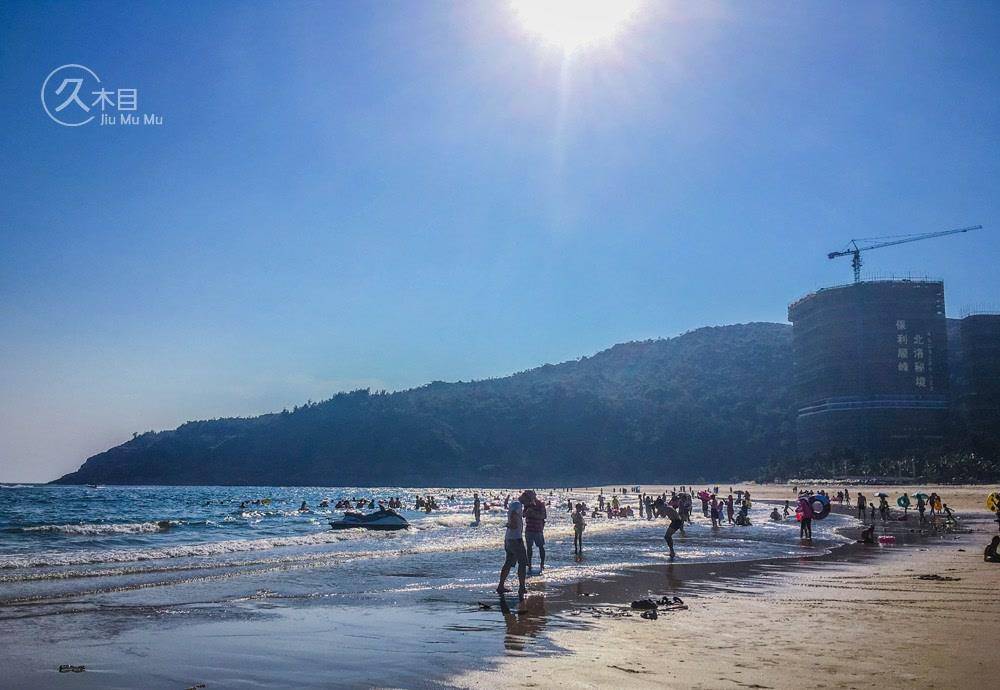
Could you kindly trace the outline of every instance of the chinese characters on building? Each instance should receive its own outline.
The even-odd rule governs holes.
[[[904,374],[912,374],[915,388],[923,390],[933,390],[933,349],[932,334],[909,333],[905,319],[897,319],[896,326],[897,371]]]

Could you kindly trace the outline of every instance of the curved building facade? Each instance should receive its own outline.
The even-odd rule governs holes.
[[[943,282],[936,281],[893,280],[866,282],[824,289],[803,297],[789,306],[788,316],[793,325],[794,388],[797,405],[796,431],[799,456],[850,450],[862,456],[883,457],[901,456],[941,445],[945,436],[949,410],[947,338]]]

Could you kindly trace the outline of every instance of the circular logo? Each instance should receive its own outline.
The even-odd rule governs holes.
[[[95,72],[85,66],[77,64],[67,64],[56,68],[46,77],[42,85],[40,97],[45,112],[54,121],[62,126],[75,127],[89,123],[95,116],[92,111],[94,104],[90,102],[91,96],[100,92],[93,90],[101,81]]]

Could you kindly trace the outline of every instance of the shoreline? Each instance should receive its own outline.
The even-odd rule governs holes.
[[[314,687],[494,687],[498,684],[591,687],[625,683],[635,673],[670,687],[694,687],[653,668],[639,668],[632,653],[671,658],[679,650],[661,646],[663,636],[681,639],[685,655],[722,653],[710,635],[703,646],[701,628],[743,626],[741,607],[778,597],[776,608],[757,611],[759,617],[795,608],[782,595],[808,585],[808,592],[820,591],[834,577],[859,577],[883,567],[882,561],[943,553],[960,540],[981,539],[982,529],[969,534],[921,535],[911,532],[915,520],[885,526],[900,537],[896,547],[868,547],[856,544],[804,547],[801,556],[739,560],[683,562],[683,540],[678,540],[678,561],[600,571],[569,581],[530,576],[525,603],[462,584],[460,576],[444,586],[406,590],[406,581],[422,573],[399,564],[390,569],[402,588],[399,594],[360,591],[296,597],[254,575],[236,581],[244,595],[170,605],[168,588],[82,595],[31,610],[31,606],[0,607],[0,631],[9,642],[4,654],[10,670],[0,686],[97,688],[134,687],[139,677],[146,688],[227,687],[248,685]],[[631,600],[667,594],[682,597],[690,610],[665,613],[656,621],[646,621],[626,609]],[[755,503],[782,502],[791,488],[781,485],[769,489],[783,495],[772,497],[760,486],[754,493]],[[62,663],[87,666],[83,674],[57,674]],[[843,590],[833,588],[816,606],[829,606]],[[293,569],[279,577],[290,586],[303,576]],[[664,521],[649,523],[650,536],[662,537]],[[982,511],[973,516],[980,529],[990,526]],[[840,528],[848,538],[858,533],[858,526]],[[354,570],[361,578],[370,566],[360,565]],[[564,555],[558,545],[554,555],[561,566]],[[696,548],[704,535],[693,535]],[[739,538],[725,527],[726,537]]]
[[[994,623],[1000,615],[1000,566],[982,562],[982,548],[996,530],[988,512],[969,516],[964,530],[917,536],[906,523],[890,523],[888,532],[898,536],[897,546],[850,543],[815,556],[717,564],[700,563],[644,566],[624,574],[615,582],[588,581],[573,588],[578,592],[598,592],[593,605],[578,603],[576,608],[602,631],[595,636],[587,626],[575,631],[552,630],[552,640],[564,653],[539,660],[506,656],[491,670],[471,670],[448,679],[447,687],[605,687],[638,681],[673,688],[793,688],[807,684],[821,689],[883,686],[889,674],[933,687],[970,687],[983,682],[999,639]],[[628,608],[629,599],[681,595],[689,610],[662,612],[657,620],[647,621]],[[895,662],[885,661],[884,650],[888,644]],[[909,631],[894,641],[899,627]],[[860,527],[847,527],[844,532],[860,532]]]

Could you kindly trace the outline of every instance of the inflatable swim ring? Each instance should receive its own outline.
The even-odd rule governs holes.
[[[986,502],[986,506],[989,511],[996,512],[1000,507],[1000,492],[995,491],[990,493],[987,497]]]
[[[908,494],[903,494],[898,498],[896,502],[899,507],[905,509],[910,506],[910,500]]]
[[[820,494],[816,494],[809,497],[807,501],[811,510],[813,519],[820,520],[828,516],[831,510],[831,504],[830,500],[827,496]]]

